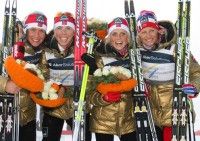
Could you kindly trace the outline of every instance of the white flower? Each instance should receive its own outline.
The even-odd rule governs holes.
[[[124,73],[127,77],[129,80],[131,77],[131,71],[129,69],[125,69],[124,72]]]
[[[131,71],[128,69],[121,66],[111,66],[113,67],[109,66],[104,67],[101,71],[101,69],[95,70],[97,71],[93,74],[96,76],[102,76],[102,75],[107,76],[110,74],[118,75],[121,74],[127,78],[130,79],[131,77]],[[101,75],[99,75],[100,73]]]
[[[102,77],[100,76],[102,76],[102,72],[100,68],[98,69],[94,72],[94,76]]]
[[[49,91],[50,87],[51,87],[52,83],[53,82],[49,81],[45,83],[44,86],[44,91]]]
[[[58,95],[55,93],[51,93],[49,96],[50,101],[51,100],[54,100],[58,98]]]
[[[45,82],[44,87],[44,89],[42,93],[42,98],[48,100],[48,99],[51,100],[59,98],[58,97],[57,91],[58,93],[58,91],[53,88],[52,85],[52,84],[56,82],[49,81],[47,82]],[[59,85],[61,83],[55,83]]]
[[[122,72],[125,68],[121,66],[117,66],[118,72]]]
[[[42,98],[44,99],[48,99],[49,95],[48,92],[49,94],[49,89],[51,86],[50,82],[48,82],[44,84],[44,89],[42,93]]]
[[[35,72],[40,79],[44,80],[44,77],[41,70],[37,68],[38,67],[34,64],[31,64],[22,60],[18,59],[16,59],[16,63],[21,64],[25,64],[24,67],[24,69],[29,69]]]
[[[116,67],[111,67],[110,71],[113,75],[114,74],[118,73],[118,68]]]
[[[53,88],[52,85],[53,84],[57,83],[55,84],[59,85],[62,83],[58,82],[55,82],[51,80],[47,82],[44,82],[44,88],[42,94],[41,92],[42,99],[46,100],[51,99],[49,100],[57,99],[58,97],[57,91],[58,93],[58,91]],[[20,64],[24,63],[25,65],[24,64],[24,69],[29,69],[35,72],[40,79],[44,80],[44,77],[41,70],[38,69],[36,65],[28,63],[22,60],[18,59],[17,58],[16,63]]]
[[[102,71],[102,74],[105,76],[109,75],[110,71],[111,66],[110,68],[110,66],[105,66]]]
[[[48,99],[48,92],[42,92],[42,98],[46,100]]]
[[[30,69],[36,72],[37,73],[36,71],[37,69],[36,65],[28,63],[25,63],[27,64],[23,67],[26,69]]]
[[[118,69],[119,73],[123,74],[124,75],[128,78],[131,78],[131,71],[128,69],[121,66],[119,66]]]
[[[95,79],[94,81],[98,83],[104,82],[105,83],[114,83],[122,80],[126,80],[131,78],[132,76],[131,77],[131,72],[130,70],[125,68],[121,66],[105,66],[104,68],[98,69],[94,72]]]
[[[110,73],[114,74],[115,75],[121,74],[127,77],[128,79],[131,78],[131,71],[128,69],[121,66],[114,66],[110,68]]]

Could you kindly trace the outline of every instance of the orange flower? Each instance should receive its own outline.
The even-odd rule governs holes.
[[[107,33],[107,30],[97,30],[95,31],[98,37],[102,40],[104,39]]]
[[[104,95],[108,93],[106,92],[119,92],[123,93],[121,92],[126,92],[130,91],[136,86],[137,82],[135,79],[127,79],[129,80],[125,80],[118,82],[120,83],[102,83],[98,84],[96,89],[102,94]]]
[[[19,64],[17,63],[15,59],[11,56],[10,56],[6,58],[4,65],[6,70],[12,81],[13,81],[21,88],[23,88],[32,92],[39,92],[43,91],[44,85],[43,80],[24,68],[25,63]]]

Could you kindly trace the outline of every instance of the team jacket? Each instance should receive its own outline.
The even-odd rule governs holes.
[[[63,52],[59,50],[57,45],[55,46],[54,44],[54,47],[50,48],[46,48],[44,49],[44,53],[42,58],[43,66],[41,67],[44,72],[46,80],[50,80],[58,82],[61,82],[62,86],[64,86],[66,91],[67,95],[72,95],[74,82],[74,63],[73,46],[70,47],[67,51],[63,51]],[[55,108],[45,108],[44,106],[44,112],[54,117],[60,118],[65,120],[73,117],[73,98],[69,96],[68,99],[69,101],[65,104],[59,107]]]
[[[176,45],[175,47],[176,41],[176,34],[174,25],[171,23],[166,21],[162,21],[158,23],[167,29],[168,34],[164,37],[163,38],[157,49],[154,51],[149,51],[142,49],[141,48],[143,74],[146,81],[149,92],[149,97],[152,110],[153,117],[156,125],[161,127],[164,126],[171,126],[172,109],[173,91],[173,87],[175,68],[175,60],[174,56]],[[188,83],[194,84],[199,90],[200,86],[200,78],[199,80],[200,74],[200,67],[197,62],[192,59],[191,58],[190,65],[190,82]]]
[[[36,104],[34,103],[29,95],[29,92],[27,90],[23,89],[20,92],[20,102],[19,106],[20,112],[20,124],[21,126],[25,125],[31,121],[35,120],[36,118]],[[25,48],[25,52],[24,56],[25,56],[24,60],[30,63],[37,65],[41,60],[42,52],[41,48],[43,47],[38,47],[35,49],[34,49],[27,44],[29,43],[26,43]],[[0,77],[0,91],[3,93],[5,93],[5,87],[8,80],[8,78],[2,77]]]
[[[90,129],[92,132],[99,133],[112,134],[120,136],[121,135],[129,133],[135,131],[134,117],[133,110],[133,101],[132,96],[130,92],[124,93],[122,95],[120,102],[114,103],[109,103],[103,100],[102,95],[98,91],[94,91],[94,92],[90,94],[89,98],[92,105],[90,121]],[[128,57],[120,58],[122,57],[117,57],[117,55],[113,53],[115,52],[109,53],[105,50],[105,54],[100,54],[96,51],[97,56],[96,57],[98,67],[101,68],[104,66],[108,65],[113,66],[118,66],[129,67],[129,61]]]

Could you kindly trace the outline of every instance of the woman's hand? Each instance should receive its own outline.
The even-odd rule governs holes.
[[[184,94],[186,94],[189,98],[193,98],[197,97],[198,93],[199,93],[196,87],[192,84],[183,84],[182,86],[182,90]]]
[[[121,93],[119,92],[109,92],[103,96],[103,99],[107,102],[112,103],[119,102],[121,98]]]
[[[65,88],[61,86],[59,89],[57,95],[58,93],[58,98],[62,98],[63,97],[65,92]]]
[[[16,94],[20,92],[21,88],[16,85],[12,80],[8,80],[6,86],[5,90],[7,93]]]

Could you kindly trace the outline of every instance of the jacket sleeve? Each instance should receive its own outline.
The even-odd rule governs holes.
[[[98,93],[100,92],[95,91],[94,93],[90,94],[90,103],[94,106],[106,106],[111,104],[103,100],[102,94]]]
[[[192,56],[191,54],[190,65],[190,83],[194,85],[195,85],[196,89],[197,87],[198,92],[200,92],[200,66],[196,60],[192,57]]]
[[[6,93],[5,88],[6,90],[6,86],[8,79],[8,78],[0,76],[0,93]]]

